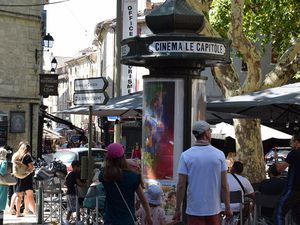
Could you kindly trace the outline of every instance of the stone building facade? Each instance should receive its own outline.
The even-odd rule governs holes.
[[[55,113],[66,110],[74,106],[73,102],[74,86],[74,81],[77,79],[83,79],[95,77],[100,77],[98,65],[97,67],[96,63],[97,53],[93,48],[88,48],[78,52],[76,56],[63,61],[57,69],[58,77],[59,81],[58,90],[58,96],[53,96],[49,97],[48,102],[44,103],[48,106],[48,112],[57,116],[63,119],[68,120],[78,127],[85,129],[87,129],[88,121],[88,116],[72,114]],[[60,124],[56,124],[52,127],[60,127]]]
[[[2,0],[0,8],[0,94],[0,110],[5,117],[1,117],[1,145],[7,144],[17,151],[19,141],[28,141],[32,147],[32,154],[36,156],[37,148],[38,124],[38,114],[40,102],[39,93],[39,74],[41,69],[42,57],[41,44],[43,27],[43,5],[37,5],[42,2],[39,0]],[[27,5],[24,7],[19,7],[16,5]]]

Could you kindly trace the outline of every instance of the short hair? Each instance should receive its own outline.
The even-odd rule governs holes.
[[[293,139],[296,141],[300,142],[300,131],[296,132],[293,136]]]
[[[192,131],[193,135],[195,136],[196,140],[200,140],[203,139],[204,135],[205,132],[204,132],[200,134],[199,133],[198,131]]]
[[[241,174],[243,171],[243,164],[239,161],[237,161],[233,163],[232,168],[234,168],[234,169],[237,174]]]
[[[276,167],[276,166],[275,162],[274,164],[270,165],[268,169],[268,172],[273,175],[276,176],[278,176],[282,173],[278,172],[278,171]]]
[[[73,160],[71,164],[72,168],[76,167],[74,166],[80,167],[80,162],[77,160]]]

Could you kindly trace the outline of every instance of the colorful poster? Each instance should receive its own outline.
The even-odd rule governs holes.
[[[143,174],[146,179],[167,180],[173,180],[174,143],[174,126],[175,82],[167,81],[150,81],[144,80],[144,100],[143,135]]]

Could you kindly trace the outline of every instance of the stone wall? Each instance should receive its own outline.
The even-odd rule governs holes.
[[[12,6],[1,6],[0,13],[0,93],[0,110],[8,115],[8,135],[7,144],[11,146],[16,152],[19,141],[27,141],[32,145],[33,155],[36,155],[38,124],[38,111],[40,100],[38,93],[39,89],[39,81],[40,65],[42,57],[41,51],[39,50],[36,58],[36,49],[41,50],[41,36],[42,30],[41,15],[43,6],[31,6],[43,2],[39,0],[4,0],[0,4],[7,4]],[[12,115],[16,115],[16,112],[24,113],[24,132],[14,133],[12,127],[20,121],[18,120],[12,120]],[[25,7],[17,7],[12,5],[29,5]]]

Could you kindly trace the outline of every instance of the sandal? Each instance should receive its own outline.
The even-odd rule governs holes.
[[[29,210],[24,210],[23,214],[26,215],[33,215],[33,213]]]
[[[8,212],[12,215],[16,215],[16,210],[13,209]]]

